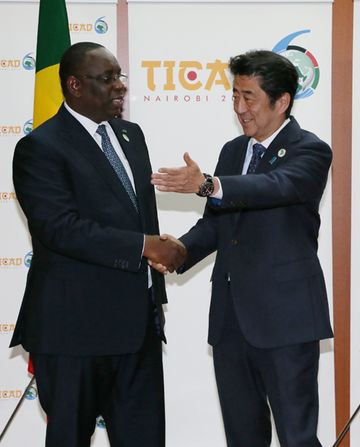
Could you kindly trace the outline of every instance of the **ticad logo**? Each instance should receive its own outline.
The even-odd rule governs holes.
[[[108,29],[109,28],[107,23],[104,19],[105,15],[104,17],[97,18],[94,23],[70,23],[69,26],[69,31],[73,33],[90,33],[94,31],[98,34],[103,34],[107,33]]]
[[[96,426],[102,429],[105,429],[106,428],[106,424],[102,416],[100,414],[96,419]]]
[[[17,200],[16,193],[13,191],[8,192],[4,192],[0,191],[0,203],[10,203],[16,200]]]
[[[21,60],[19,59],[0,59],[0,69],[7,70],[16,70],[21,68]]]
[[[21,70],[22,68],[27,71],[30,71],[35,69],[36,63],[35,58],[31,55],[34,53],[28,53],[21,59],[16,58],[4,59],[0,59],[0,69],[7,70]]]
[[[0,402],[1,400],[12,399],[20,399],[22,395],[22,390],[18,389],[2,390],[0,388]]]
[[[15,267],[17,268],[22,266],[23,264],[23,259],[20,257],[0,257],[0,268],[6,268]]]
[[[36,387],[37,386],[31,385],[27,390],[25,395],[25,399],[30,400],[34,400],[36,399],[38,395],[38,391]]]
[[[25,55],[22,60],[22,67],[26,70],[28,71],[33,70],[35,69],[36,63],[35,58],[31,55],[34,53],[29,53]]]
[[[33,128],[33,121],[34,120],[30,119],[26,121],[23,126],[23,133],[26,135],[32,132]]]
[[[105,16],[99,18],[95,21],[94,28],[97,34],[103,34],[107,33],[108,29],[109,28],[107,23],[104,19]]]
[[[13,323],[0,323],[0,335],[6,335],[13,332],[15,328],[15,324]]]
[[[93,31],[93,24],[91,23],[70,23],[69,26],[69,31],[75,33],[79,33],[83,32],[88,33]]]
[[[0,124],[0,137],[5,137],[20,136],[29,134],[33,129],[33,120],[29,118],[22,126],[17,124]]]
[[[27,253],[24,258],[24,265],[28,268],[30,268],[33,255],[33,252],[31,251]]]
[[[202,101],[207,102],[216,94],[223,103],[226,97],[224,93],[231,90],[231,85],[227,70],[228,66],[228,62],[222,62],[219,58],[213,61],[203,62],[196,60],[185,60],[181,61],[171,60],[143,60],[140,65],[145,71],[146,86],[148,93],[144,95],[144,102],[198,102]]]
[[[299,80],[298,81],[298,86],[295,99],[299,99],[306,98],[312,95],[317,87],[319,82],[320,74],[319,64],[313,54],[308,49],[295,45],[291,45],[291,42],[297,37],[303,34],[311,32],[310,30],[303,30],[292,33],[280,40],[275,46],[272,51],[282,55],[289,59],[294,65],[298,73]]]
[[[21,135],[22,130],[20,125],[12,124],[8,125],[0,124],[0,137],[17,136]]]

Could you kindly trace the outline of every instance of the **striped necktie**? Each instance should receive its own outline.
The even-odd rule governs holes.
[[[136,196],[130,180],[124,167],[112,144],[108,134],[106,130],[106,126],[103,124],[98,126],[97,132],[101,137],[101,143],[102,149],[108,160],[111,165],[122,183],[132,202],[137,212],[139,212],[138,207],[137,197]]]
[[[264,153],[266,149],[264,146],[259,143],[255,143],[253,146],[253,153],[247,170],[247,174],[255,173],[257,167],[260,161],[262,156]]]

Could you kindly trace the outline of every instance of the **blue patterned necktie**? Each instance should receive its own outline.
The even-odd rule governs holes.
[[[264,146],[259,143],[255,143],[253,146],[253,153],[247,170],[247,174],[255,173],[257,167],[260,161],[262,156],[266,149]]]
[[[111,165],[122,183],[132,202],[137,212],[139,212],[138,209],[137,197],[136,196],[130,180],[124,167],[112,144],[106,129],[106,126],[103,124],[99,125],[96,131],[101,137],[101,143],[102,149],[108,160]]]

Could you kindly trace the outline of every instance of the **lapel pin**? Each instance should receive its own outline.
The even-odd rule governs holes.
[[[277,155],[281,158],[285,156],[286,154],[286,149],[282,148],[278,151],[278,154]]]
[[[125,141],[129,142],[130,140],[128,136],[129,135],[127,135],[125,130],[123,130],[122,137],[123,137]]]
[[[273,165],[272,164],[278,159],[276,158],[278,157],[274,156],[269,160],[269,164]]]

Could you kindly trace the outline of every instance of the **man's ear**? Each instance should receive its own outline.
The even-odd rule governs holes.
[[[76,78],[77,77],[71,75],[71,76],[68,77],[66,83],[68,92],[73,96],[78,98],[79,97],[81,96],[81,84],[80,80]]]
[[[290,94],[287,92],[286,92],[276,101],[278,106],[278,110],[280,113],[281,114],[285,113],[290,103]]]

